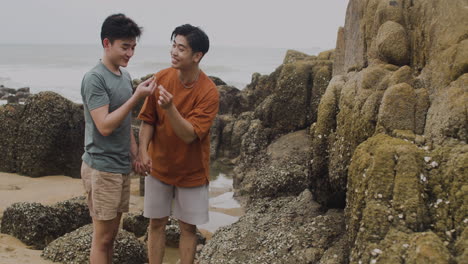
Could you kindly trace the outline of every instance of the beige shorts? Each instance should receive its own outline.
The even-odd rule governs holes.
[[[85,189],[87,193],[87,201],[91,216],[97,220],[111,220],[115,218],[119,212],[129,212],[130,188],[130,178],[129,174],[122,174],[99,171],[90,167],[84,162],[82,162],[81,175]]]
[[[164,183],[152,176],[145,176],[145,183],[144,210],[144,217],[156,219],[167,217],[171,214],[171,205],[173,205],[173,217],[186,223],[194,225],[198,225],[206,223],[209,221],[209,191],[208,184],[201,186],[183,188],[185,187],[177,187],[170,185]]]

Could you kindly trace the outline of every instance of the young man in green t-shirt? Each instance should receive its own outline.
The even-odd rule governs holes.
[[[135,50],[137,38],[141,35],[141,29],[134,21],[122,14],[108,16],[101,27],[101,39],[104,50],[103,56],[96,66],[86,73],[82,81],[81,92],[84,107],[85,123],[85,151],[81,170],[81,174],[85,188],[88,194],[88,205],[93,221],[93,233],[90,260],[91,264],[105,264],[112,263],[113,245],[118,229],[121,217],[123,212],[128,212],[129,207],[130,185],[129,173],[132,169],[132,163],[138,163],[138,148],[131,127],[131,110],[140,100],[153,92],[155,85],[153,79],[149,79],[138,86],[132,96],[132,86],[130,74],[121,67],[126,67]]]

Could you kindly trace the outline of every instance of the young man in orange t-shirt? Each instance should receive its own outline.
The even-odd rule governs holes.
[[[171,212],[171,204],[174,199],[173,216],[178,219],[181,232],[179,249],[182,263],[193,263],[196,245],[196,225],[208,222],[208,196],[210,141],[209,130],[218,111],[219,101],[219,95],[216,86],[206,74],[202,72],[198,65],[209,48],[209,40],[206,34],[199,28],[187,24],[177,27],[170,36],[173,43],[171,51],[172,67],[161,71],[155,74],[155,79],[158,85],[158,89],[146,99],[138,118],[142,120],[139,137],[140,145],[139,149],[141,164],[137,165],[141,173],[149,173],[145,180],[144,216],[150,218],[148,241],[148,251],[150,263],[162,263],[165,245],[165,227]]]

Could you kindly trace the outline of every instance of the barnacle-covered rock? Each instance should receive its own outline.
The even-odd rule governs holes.
[[[80,197],[61,202],[51,206],[46,206],[39,203],[25,203],[27,202],[16,203],[7,208],[4,212],[1,225],[1,232],[7,234],[11,235],[19,239],[26,244],[37,249],[42,249],[50,242],[59,237],[84,225],[91,223],[91,219],[87,205],[85,202],[84,197]]]
[[[234,224],[218,229],[213,236],[203,248],[199,259],[199,263],[320,263],[323,259],[323,263],[346,263],[347,257],[343,248],[346,248],[346,241],[343,236],[344,228],[344,219],[342,210],[333,209],[323,214],[318,204],[312,200],[312,195],[308,189],[297,196],[282,197],[274,199],[268,198],[258,199],[248,206],[247,213]]]
[[[75,264],[85,264],[89,263],[89,259],[92,236],[93,228],[91,224],[82,227],[55,240],[48,245],[43,251],[41,257],[57,262]],[[146,246],[131,233],[124,230],[119,230],[114,246],[113,264],[139,264],[147,262]]]

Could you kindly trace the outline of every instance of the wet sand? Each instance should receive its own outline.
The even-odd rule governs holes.
[[[48,205],[78,196],[85,195],[81,180],[63,176],[49,176],[37,178],[33,178],[16,174],[6,173],[0,172],[0,218],[6,208],[16,202],[37,202]],[[200,231],[210,240],[213,232],[219,227],[233,223],[244,213],[239,204],[232,197],[232,179],[230,179],[223,174],[220,175],[210,183],[210,222],[204,225],[199,226]],[[4,234],[0,234],[0,263],[5,264],[27,263],[44,264],[54,263],[40,257],[41,251],[29,249],[26,245],[14,237]],[[131,187],[130,212],[140,212],[143,208],[143,197],[139,197],[139,179],[135,177],[132,180]],[[166,250],[165,263],[169,264],[176,263],[178,258],[178,249],[168,248]]]

